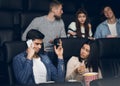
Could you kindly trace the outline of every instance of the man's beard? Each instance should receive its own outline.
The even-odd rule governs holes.
[[[57,19],[59,21],[61,18],[61,16],[58,16],[54,15],[56,21]]]

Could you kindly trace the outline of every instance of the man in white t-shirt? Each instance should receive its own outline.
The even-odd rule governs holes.
[[[120,20],[117,19],[111,7],[107,6],[105,6],[103,10],[103,12],[105,16],[107,19],[103,22],[99,24],[94,35],[95,38],[113,38],[120,37]]]
[[[48,56],[44,53],[40,53],[40,52],[42,45],[44,36],[40,31],[33,29],[29,31],[26,37],[27,41],[28,47],[27,49],[16,56],[15,57],[13,60],[13,67],[15,78],[18,84],[35,84],[44,83],[48,81],[52,81],[63,82],[64,80],[64,76],[65,72],[64,68],[63,51],[61,39],[59,42],[59,46],[58,47],[54,46],[54,49],[56,54],[58,58],[58,62],[57,67],[54,66]]]

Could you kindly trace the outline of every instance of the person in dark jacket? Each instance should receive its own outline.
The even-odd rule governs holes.
[[[62,43],[61,39],[59,42],[59,46],[58,47],[54,46],[54,48],[55,52],[58,57],[58,63],[57,67],[54,66],[48,56],[44,53],[40,53],[40,52],[42,45],[44,37],[44,36],[41,32],[34,29],[33,29],[29,31],[26,38],[27,40],[28,48],[26,50],[14,57],[13,62],[13,70],[15,75],[16,81],[17,79],[18,84],[36,84],[43,83],[48,81],[52,81],[63,82],[64,80],[64,76],[65,72],[64,67],[63,52]]]

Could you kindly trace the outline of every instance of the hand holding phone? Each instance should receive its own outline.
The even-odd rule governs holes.
[[[26,42],[28,47],[34,47],[33,41],[31,39]]]
[[[57,49],[59,47],[60,43],[58,39],[56,40],[54,40],[54,44],[56,47]]]
[[[62,43],[61,39],[60,39],[56,41],[55,44],[54,48],[55,52],[59,59],[63,59],[63,50]]]
[[[33,41],[31,39],[26,42],[28,47],[27,52],[27,57],[28,59],[32,59],[34,54],[35,54],[35,50],[33,49],[34,47]]]

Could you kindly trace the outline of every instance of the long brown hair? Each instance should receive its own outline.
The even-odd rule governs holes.
[[[81,29],[79,20],[78,19],[78,15],[82,13],[86,15],[86,19],[84,24],[85,30],[85,37],[89,37],[89,28],[88,24],[90,24],[90,21],[89,21],[87,13],[84,9],[80,8],[76,13],[76,25],[77,31],[76,29],[77,35],[78,37],[82,37]]]

